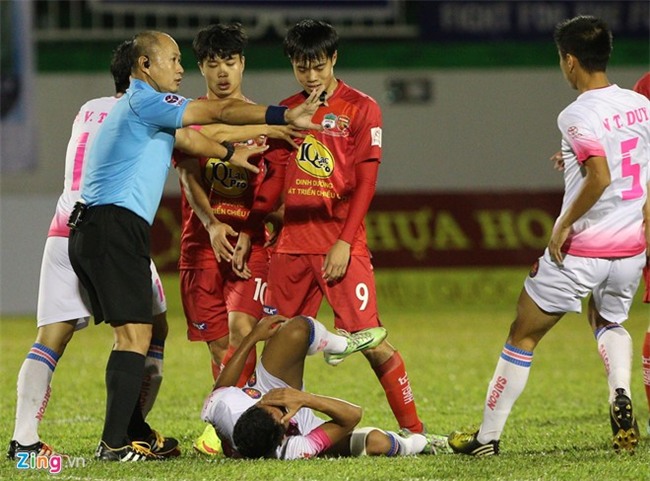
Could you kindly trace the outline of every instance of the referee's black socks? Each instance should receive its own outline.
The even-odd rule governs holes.
[[[127,433],[135,409],[140,410],[138,401],[144,372],[145,355],[128,351],[111,351],[106,368],[106,380],[107,398],[105,422],[102,439],[110,448],[120,448],[130,443]]]

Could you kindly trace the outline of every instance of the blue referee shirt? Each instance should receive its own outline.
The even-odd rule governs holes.
[[[189,100],[174,93],[160,93],[143,81],[133,79],[126,93],[116,104],[104,121],[91,148],[84,172],[82,197],[88,206],[113,204],[130,210],[152,224],[159,204],[170,165],[175,138],[175,130],[182,127],[182,117]]]

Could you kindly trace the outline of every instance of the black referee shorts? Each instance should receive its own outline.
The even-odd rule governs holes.
[[[104,322],[114,325],[122,325],[130,323],[152,323],[152,287],[150,263],[150,226],[144,219],[127,209],[112,205],[88,207],[81,225],[71,231],[69,243],[69,254],[72,267],[83,285],[88,291],[96,324]]]

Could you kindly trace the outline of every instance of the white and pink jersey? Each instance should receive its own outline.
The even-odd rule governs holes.
[[[646,249],[643,227],[643,207],[646,199],[650,157],[650,100],[630,90],[622,89],[614,84],[604,88],[591,90],[583,93],[558,116],[558,125],[562,135],[562,150],[565,166],[564,176],[565,190],[561,215],[565,212],[579,194],[585,179],[583,164],[590,156],[606,156],[612,182],[591,209],[574,223],[563,249],[571,255],[583,257],[617,258],[637,255]]]
[[[241,415],[250,407],[257,403],[263,395],[272,389],[289,387],[285,382],[269,373],[264,368],[260,361],[254,373],[243,388],[233,387],[224,387],[214,390],[205,401],[201,416],[203,420],[212,424],[221,440],[224,454],[228,457],[240,457],[233,440],[234,427]],[[320,427],[325,421],[315,416],[312,410],[307,408],[301,408],[292,419],[284,438],[275,453],[277,459],[305,459],[314,457],[330,447],[331,443],[326,433]]]
[[[67,147],[65,165],[64,189],[58,200],[55,212],[48,233],[48,237],[69,237],[69,231],[67,221],[76,201],[80,199],[81,183],[86,158],[97,132],[103,121],[118,100],[118,97],[103,97],[88,101],[80,109],[73,123],[71,136]]]

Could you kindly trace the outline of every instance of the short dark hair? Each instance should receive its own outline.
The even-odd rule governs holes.
[[[311,19],[306,19],[299,22],[288,30],[283,43],[284,53],[290,58],[292,62],[304,63],[308,63],[319,60],[324,57],[331,59],[338,48],[339,37],[337,31],[328,23]]]
[[[130,83],[130,79],[132,60],[133,40],[126,40],[113,50],[110,70],[114,81],[116,93],[125,93]]]
[[[194,54],[198,62],[200,63],[207,59],[212,59],[218,57],[225,59],[237,54],[242,56],[245,48],[248,42],[248,37],[240,23],[234,23],[230,24],[213,24],[200,30],[196,35],[192,44]]]
[[[604,21],[592,16],[578,16],[559,23],[555,28],[554,35],[554,40],[559,52],[563,55],[570,54],[576,57],[584,69],[588,72],[605,72],[612,50],[613,39],[611,31]]]
[[[256,404],[247,409],[240,417],[235,424],[233,432],[233,440],[237,450],[244,458],[257,458],[274,457],[274,451],[279,445],[284,435],[285,431],[284,427],[273,419],[270,413],[260,407]]]

